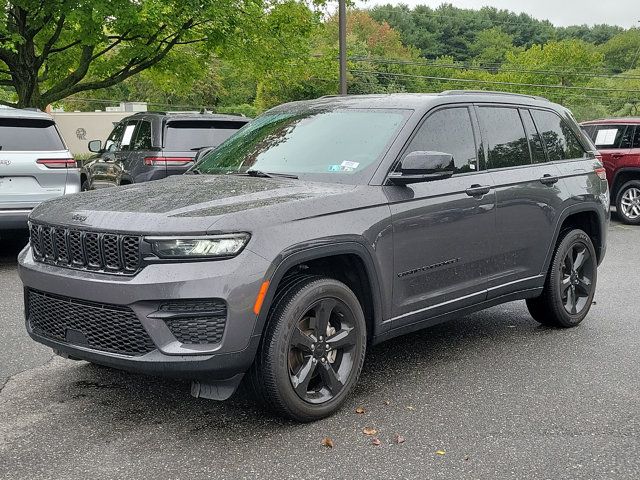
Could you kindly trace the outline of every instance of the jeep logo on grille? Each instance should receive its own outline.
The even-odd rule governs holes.
[[[79,214],[73,214],[71,218],[73,221],[80,222],[84,222],[87,218],[87,216]]]

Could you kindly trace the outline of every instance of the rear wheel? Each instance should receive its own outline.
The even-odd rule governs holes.
[[[618,214],[622,221],[627,224],[640,225],[640,181],[636,180],[632,180],[623,185],[618,193],[616,205]]]
[[[333,414],[341,406],[356,383],[363,365],[366,347],[366,326],[362,308],[355,294],[344,284],[334,279],[322,277],[307,277],[291,285],[277,300],[270,314],[267,329],[251,373],[251,380],[259,399],[278,414],[302,422],[314,421]]]
[[[527,300],[527,306],[531,314],[539,323],[550,326],[567,328],[577,326],[586,316],[592,303],[596,285],[597,275],[597,260],[594,247],[590,238],[583,230],[575,229],[565,233],[556,250],[549,270],[542,296]]]

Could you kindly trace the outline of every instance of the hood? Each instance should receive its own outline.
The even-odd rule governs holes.
[[[351,185],[321,183],[279,178],[262,178],[227,175],[186,175],[168,177],[167,179],[120,187],[109,188],[62,197],[43,203],[32,212],[30,219],[42,223],[123,233],[142,232],[148,234],[171,233],[213,233],[224,229],[224,218],[233,217],[233,224],[237,225],[238,216],[251,217],[251,222],[283,220],[282,214],[286,210],[288,216],[304,217],[320,213],[316,209],[326,210],[318,200],[347,194],[358,187]],[[318,208],[302,206],[308,202]]]

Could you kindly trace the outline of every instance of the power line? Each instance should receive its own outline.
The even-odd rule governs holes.
[[[421,78],[432,80],[438,80],[462,83],[470,83],[494,85],[500,85],[520,87],[546,88],[551,89],[559,89],[585,91],[604,92],[611,92],[634,93],[640,94],[640,90],[633,90],[613,88],[583,87],[558,85],[525,83],[488,80],[464,79],[453,77],[444,77],[409,74],[351,69],[349,71],[353,73],[383,75],[396,77]]]
[[[375,57],[361,57],[355,56],[348,59],[356,63],[372,63],[396,65],[410,65],[439,68],[464,70],[479,71],[490,71],[492,67],[477,65],[471,65],[463,63],[458,64],[452,63],[439,63],[427,60],[423,61],[415,60],[391,59]],[[636,79],[640,80],[640,75],[628,74],[607,74],[576,72],[570,72],[558,70],[538,70],[510,67],[498,64],[494,64],[496,69],[502,72],[553,75],[564,76],[562,75],[581,76],[592,78],[604,78],[625,80],[626,79]],[[487,66],[492,64],[483,64]]]

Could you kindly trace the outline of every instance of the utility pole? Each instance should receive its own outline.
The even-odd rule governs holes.
[[[339,60],[340,92],[341,95],[347,95],[347,61],[346,57],[347,53],[346,38],[346,0],[339,0]]]

